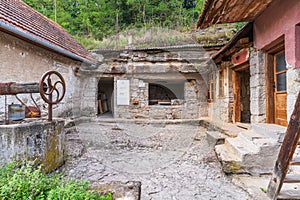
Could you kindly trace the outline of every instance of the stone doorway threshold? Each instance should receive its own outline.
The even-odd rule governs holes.
[[[102,118],[107,119],[113,119],[113,114],[111,112],[107,112],[102,114],[97,114],[97,116],[96,114],[97,118],[104,119]]]
[[[242,128],[246,130],[250,130],[251,128],[251,124],[249,123],[236,122],[235,125],[238,127]]]

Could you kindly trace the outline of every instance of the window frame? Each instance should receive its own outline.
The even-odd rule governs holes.
[[[172,100],[180,100],[184,101],[185,86],[185,82],[180,83],[180,84],[182,88],[182,92],[183,98],[179,98],[176,93],[175,93],[167,86],[163,84],[158,83],[154,81],[149,81],[148,84],[148,106],[173,106],[172,104]],[[172,95],[169,98],[168,93],[165,93],[166,94],[166,98],[159,98],[153,99],[153,96],[151,96],[151,87],[158,87],[163,88],[172,93],[177,98],[173,98]],[[159,93],[162,94],[164,94],[163,93]]]
[[[278,84],[277,75],[285,74],[286,75],[288,70],[287,68],[287,64],[286,62],[285,68],[284,70],[278,71],[277,70],[277,56],[279,56],[281,54],[285,54],[285,50],[282,50],[274,54],[274,58],[273,62],[274,68],[274,82]],[[275,85],[275,91],[278,93],[286,93],[287,91],[287,83],[284,84],[286,84],[285,86],[285,90],[279,90],[281,91],[276,90],[278,89],[278,85]],[[285,77],[285,81],[287,81],[287,77]],[[285,57],[285,61],[286,61],[286,57],[284,56]]]
[[[220,69],[218,72],[218,97],[220,98],[224,98],[225,96],[225,71],[224,69]]]
[[[209,76],[208,95],[208,102],[213,102],[215,98],[215,73],[210,73]]]

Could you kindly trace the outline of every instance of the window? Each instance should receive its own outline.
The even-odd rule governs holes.
[[[220,70],[219,73],[219,97],[224,97],[224,70]]]
[[[214,73],[211,73],[209,76],[209,80],[208,95],[208,102],[213,102],[215,94],[215,78]]]
[[[285,57],[285,53],[283,52],[280,53],[275,55],[275,69],[276,91],[279,92],[286,92],[286,73],[287,71]]]
[[[172,104],[172,100],[179,99],[184,99],[184,83],[182,82],[179,83],[170,81],[164,81],[164,83],[159,83],[163,81],[158,81],[154,83],[149,83],[149,105],[170,105]]]

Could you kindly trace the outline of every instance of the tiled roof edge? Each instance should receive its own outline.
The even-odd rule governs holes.
[[[49,42],[45,40],[43,40],[30,34],[20,30],[17,28],[7,24],[5,22],[1,21],[0,22],[0,28],[5,30],[9,32],[19,36],[23,38],[25,38],[34,43],[36,43],[50,49],[54,51],[62,54],[75,60],[76,60],[89,64],[96,64],[84,58],[60,47],[56,45],[54,45]]]

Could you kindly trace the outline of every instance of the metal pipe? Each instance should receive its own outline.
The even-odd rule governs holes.
[[[86,59],[71,52],[62,48],[52,44],[46,41],[35,37],[30,34],[24,32],[14,27],[7,24],[2,21],[0,21],[0,28],[25,38],[33,42],[46,47],[56,52],[66,55],[66,56],[71,58],[85,63],[90,65],[94,65],[96,64]]]
[[[7,97],[5,94],[5,125],[9,124],[7,113]]]

